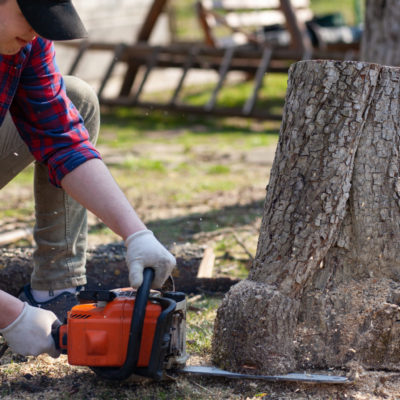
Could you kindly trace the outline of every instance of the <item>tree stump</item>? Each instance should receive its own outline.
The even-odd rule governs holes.
[[[283,121],[266,197],[256,257],[247,279],[232,287],[218,310],[213,339],[213,362],[232,370],[241,370],[250,367],[264,373],[282,373],[304,368],[344,367],[349,361],[358,362],[366,368],[400,370],[400,264],[399,91],[400,69],[360,62],[305,61],[294,64],[290,71]]]

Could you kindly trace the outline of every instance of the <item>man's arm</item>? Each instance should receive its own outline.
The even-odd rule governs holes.
[[[113,231],[124,239],[134,233],[147,228],[140,219],[111,175],[108,169],[102,161],[98,159],[92,159],[79,166],[64,177],[61,181],[62,188],[74,199],[97,216]]]
[[[143,271],[144,267],[152,267],[155,271],[155,278],[152,287],[159,288],[171,273],[176,263],[175,259],[157,240],[140,219],[117,184],[112,177],[108,169],[100,159],[92,159],[80,165],[61,179],[61,186],[74,199],[96,215],[112,230],[124,239],[127,249],[127,260],[130,284],[134,287],[140,286],[142,282]]]

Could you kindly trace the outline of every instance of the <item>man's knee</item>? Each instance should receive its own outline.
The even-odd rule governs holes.
[[[64,76],[64,79],[66,87],[66,91],[68,96],[78,110],[84,121],[86,127],[89,133],[91,142],[95,144],[97,140],[100,123],[100,110],[98,98],[92,87],[84,81],[74,76]]]

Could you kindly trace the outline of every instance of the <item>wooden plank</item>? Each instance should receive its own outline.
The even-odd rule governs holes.
[[[242,9],[271,9],[280,7],[280,0],[202,0],[202,3],[205,8],[210,10],[215,9],[233,10]],[[292,0],[291,2],[293,7],[298,8],[305,8],[310,7],[310,0]]]
[[[183,84],[188,72],[193,65],[195,56],[199,53],[199,48],[198,46],[194,46],[189,52],[189,54],[183,66],[182,73],[174,92],[171,98],[170,102],[171,106],[175,104],[178,98],[180,92],[183,86]]]
[[[136,39],[136,42],[146,42],[148,41],[157,21],[159,17],[163,11],[166,5],[168,0],[154,0],[147,15],[141,28]],[[120,95],[123,96],[128,95],[130,92],[136,76],[138,69],[137,65],[129,65],[126,72],[120,91]]]
[[[136,40],[138,42],[143,42],[143,41],[147,42],[156,24],[159,17],[164,10],[168,0],[154,0],[144,21],[142,26],[137,35]]]
[[[167,47],[160,47],[157,62],[158,67],[171,67],[182,68],[186,63],[191,50],[194,46],[189,47],[180,45],[171,45]],[[230,69],[244,71],[242,72],[256,73],[262,54],[261,49],[255,49],[250,47],[242,48],[235,48],[235,54],[231,62]],[[218,71],[221,67],[224,57],[226,49],[214,48],[207,46],[198,46],[198,53],[195,58],[191,67]],[[147,64],[149,57],[153,51],[154,47],[147,44],[137,44],[125,48],[121,56],[120,61],[127,62],[132,65],[140,65]],[[296,50],[284,49],[273,49],[273,55],[269,69],[275,72],[286,72],[291,62],[301,59],[302,53]],[[329,54],[329,58],[334,57],[334,54]]]
[[[272,53],[272,48],[264,48],[263,55],[259,67],[256,74],[255,79],[254,87],[251,95],[248,99],[244,105],[243,110],[243,115],[250,115],[254,108],[259,90],[261,88],[263,79],[266,71],[267,71],[271,59]]]
[[[65,42],[62,42],[62,45],[66,47],[73,48],[77,48],[79,51],[79,48],[83,47],[89,50],[102,51],[114,51],[116,45],[113,43],[101,41],[86,41],[82,42],[78,41],[69,41]]]
[[[212,30],[210,24],[212,25],[214,23],[210,21],[208,21],[209,17],[209,15],[206,9],[201,1],[197,1],[195,4],[195,9],[200,26],[202,29],[204,34],[204,38],[205,44],[209,46],[216,47],[216,38],[215,38]]]
[[[152,70],[156,65],[159,51],[160,47],[154,47],[150,57],[146,66],[146,70],[138,89],[135,94],[134,99],[135,104],[138,101],[141,94],[144,88],[146,82]]]
[[[300,26],[313,17],[313,13],[309,6],[309,2],[301,0],[275,0],[271,1],[265,0],[250,0],[246,1],[232,0],[203,0],[198,8],[198,16],[205,35],[205,39],[206,43],[215,47],[227,45],[218,43],[217,32],[218,27],[224,27],[230,29],[233,33],[239,33],[243,34],[244,42],[255,43],[259,43],[261,39],[253,33],[266,26],[277,25],[286,26],[291,36],[292,48],[301,49],[304,55],[308,50],[310,39],[306,38]],[[266,9],[267,5],[275,8]]]
[[[225,19],[228,25],[234,28],[243,27],[249,27],[253,26],[260,27],[268,25],[280,24],[284,24],[285,22],[284,16],[280,10],[270,10],[268,11],[250,11],[245,13],[243,12],[230,12],[225,15]]]
[[[226,49],[224,57],[222,61],[220,70],[219,71],[219,79],[217,84],[215,88],[214,89],[209,102],[205,105],[205,110],[210,111],[214,108],[218,94],[222,86],[230,67],[232,59],[234,54],[235,49],[236,48],[233,47]]]
[[[135,60],[135,59],[148,56],[153,50],[153,46],[143,43],[136,44],[127,46],[123,56],[124,60],[128,61],[131,59]],[[172,44],[165,47],[160,47],[160,56],[163,54],[176,54],[177,58],[179,56],[186,61],[186,55],[189,54],[190,50],[195,44],[191,44],[189,47],[182,44]],[[250,46],[248,47],[241,47],[236,49],[235,54],[235,59],[239,58],[242,59],[260,59],[263,49]],[[203,46],[199,45],[199,56],[215,57],[222,60],[225,54],[226,49],[214,48],[207,46]],[[278,48],[280,49],[274,49],[274,58],[278,58],[285,59],[298,57],[298,53],[292,50]]]
[[[68,72],[68,75],[73,75],[75,72],[79,64],[82,59],[84,54],[87,50],[89,46],[89,42],[88,41],[84,41],[80,43],[78,51],[76,56]]]
[[[98,90],[97,94],[99,98],[99,100],[102,96],[103,91],[116,65],[119,61],[122,55],[125,50],[126,46],[125,44],[121,43],[115,47],[114,56],[111,61],[103,77]]]
[[[233,28],[246,27],[260,27],[272,25],[276,24],[280,24],[284,25],[286,22],[285,15],[279,10],[270,10],[268,11],[262,11],[240,12],[233,12],[227,13],[224,17],[227,24]],[[302,21],[306,21],[312,18],[313,14],[311,10],[307,9],[301,9],[295,11],[297,18]]]
[[[213,272],[214,263],[215,259],[215,255],[212,248],[210,247],[209,247],[205,249],[203,257],[200,264],[196,278],[212,278]]]
[[[296,49],[303,53],[302,59],[306,59],[310,58],[313,50],[311,40],[306,27],[305,22],[306,20],[300,17],[292,8],[290,0],[281,0],[281,4],[282,10],[285,16],[287,29],[289,30],[291,37],[291,46]]]

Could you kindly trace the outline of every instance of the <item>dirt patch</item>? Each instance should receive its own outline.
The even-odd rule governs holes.
[[[354,382],[346,385],[330,385],[267,383],[257,381],[231,380],[211,378],[206,378],[174,374],[169,381],[161,382],[144,381],[138,382],[134,376],[123,382],[112,382],[100,379],[88,368],[68,365],[65,355],[56,360],[44,355],[36,358],[29,358],[16,357],[7,352],[2,360],[3,364],[0,368],[0,395],[2,399],[129,399],[248,399],[302,399],[325,400],[332,399],[339,400],[352,399],[357,400],[398,399],[400,395],[399,389],[400,379],[400,373],[365,371],[355,369],[347,373],[354,377]],[[344,376],[345,371],[328,371],[339,373]],[[202,359],[195,359],[192,363],[200,363]]]

